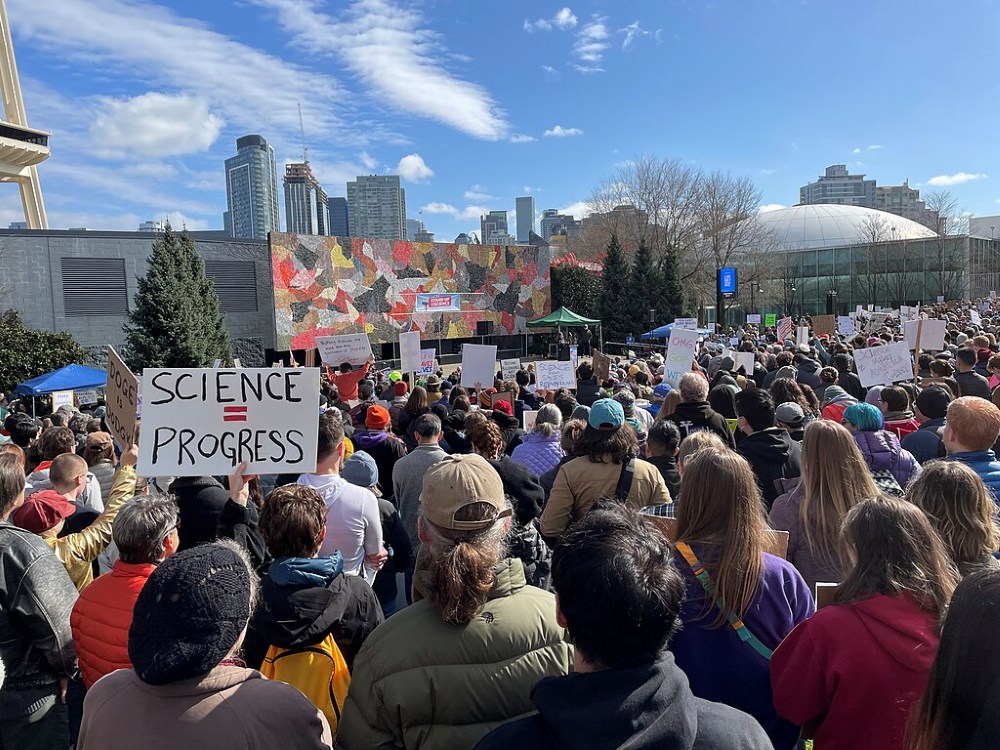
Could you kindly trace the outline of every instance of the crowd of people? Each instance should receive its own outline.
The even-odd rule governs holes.
[[[373,366],[340,367],[322,382],[315,471],[300,475],[251,476],[242,463],[227,477],[138,477],[135,445],[116,450],[99,407],[85,414],[66,406],[40,421],[4,398],[0,459],[0,750],[212,747],[217,748],[791,748],[949,750],[992,747],[1000,727],[1000,691],[990,629],[1000,612],[1000,460],[1000,305],[981,300],[927,308],[924,314],[949,321],[943,348],[914,352],[918,378],[869,388],[857,375],[854,352],[903,340],[900,321],[889,317],[863,334],[779,341],[775,330],[746,325],[702,338],[690,368],[670,385],[660,352],[613,358],[606,374],[581,361],[576,389],[541,390],[529,363],[512,378],[462,388],[460,371],[441,370],[421,380]],[[753,368],[738,367],[734,352],[752,353]]]

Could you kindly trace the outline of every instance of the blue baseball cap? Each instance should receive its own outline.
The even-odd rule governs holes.
[[[673,390],[670,385],[666,383],[661,383],[654,387],[653,392],[654,396],[664,398]]]
[[[344,463],[340,471],[342,478],[351,484],[361,487],[370,488],[376,487],[379,481],[379,474],[377,464],[369,454],[363,451],[356,451]]]
[[[616,430],[623,426],[625,419],[624,411],[621,404],[614,400],[605,398],[594,402],[591,408],[588,422],[592,428],[602,430]]]

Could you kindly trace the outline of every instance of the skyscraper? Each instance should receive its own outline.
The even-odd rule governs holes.
[[[510,244],[510,236],[508,232],[508,228],[507,211],[500,211],[494,210],[481,217],[481,240],[482,244],[504,245]]]
[[[330,224],[329,235],[339,237],[351,237],[348,204],[346,197],[333,197],[328,199],[328,207],[330,219]]]
[[[347,196],[352,236],[366,238],[400,240],[406,239],[406,216],[405,189],[401,188],[399,175],[369,175],[357,177],[355,181],[347,183]]]
[[[845,164],[827,166],[824,174],[815,181],[800,188],[800,204],[840,204],[874,208],[876,180],[865,179],[865,174],[851,175]]]
[[[287,230],[292,233],[316,235],[325,235],[329,233],[330,220],[327,195],[314,176],[308,162],[287,164],[284,179],[285,206]]]
[[[526,244],[529,242],[530,232],[533,232],[535,228],[534,218],[535,212],[535,202],[532,196],[517,197],[515,202],[516,214],[516,235],[518,244]]]
[[[228,209],[224,215],[225,228],[229,236],[240,238],[267,239],[268,233],[279,229],[278,194],[274,151],[264,138],[258,135],[246,135],[236,140],[237,154],[225,161]]]

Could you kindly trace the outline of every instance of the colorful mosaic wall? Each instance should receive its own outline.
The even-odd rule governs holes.
[[[400,332],[420,330],[424,339],[475,337],[477,321],[493,320],[495,335],[524,334],[526,321],[550,313],[550,252],[548,248],[465,245],[312,236],[273,232],[270,236],[278,349],[303,349],[315,347],[315,336],[367,332],[374,343],[396,342]],[[462,293],[461,312],[413,313],[416,293]]]

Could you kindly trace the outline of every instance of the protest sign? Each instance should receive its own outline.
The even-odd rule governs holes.
[[[420,367],[416,374],[425,377],[434,374],[436,368],[435,349],[420,349]]]
[[[938,303],[942,303],[945,302],[945,297],[942,295],[938,295],[940,296],[937,296],[936,300]]]
[[[773,327],[776,325],[776,321],[777,317],[776,314],[766,314],[765,317],[765,327]]]
[[[502,378],[505,380],[514,380],[518,371],[521,369],[521,363],[520,359],[505,359],[501,361],[501,368]]]
[[[797,328],[796,345],[808,345],[809,339],[809,326],[798,326]]]
[[[106,393],[107,410],[105,420],[111,433],[123,451],[128,450],[134,442],[135,428],[138,410],[138,380],[120,358],[115,350],[109,346],[108,351],[108,367]]]
[[[569,361],[548,360],[536,362],[536,379],[539,389],[553,390],[564,387],[570,389],[575,389],[577,385],[573,364]]]
[[[572,364],[574,372],[578,366],[578,345],[570,345],[569,348],[570,361]]]
[[[837,316],[837,332],[842,335],[849,336],[855,334],[855,324],[853,319],[849,316]]]
[[[681,376],[686,372],[691,371],[692,364],[697,347],[698,335],[697,331],[680,329],[675,326],[671,332],[664,364],[664,381],[673,387],[678,387]]]
[[[995,300],[997,297],[997,292],[995,291],[990,291],[989,296],[991,300]]]
[[[52,407],[53,411],[57,411],[61,406],[68,406],[72,407],[74,404],[74,396],[73,391],[70,391],[57,391],[52,393]]]
[[[86,405],[96,404],[98,399],[97,391],[93,389],[86,390],[81,390],[76,392],[76,403],[81,406]]]
[[[363,365],[372,355],[372,350],[367,334],[360,333],[335,336],[324,336],[316,337],[316,342],[323,363],[336,367],[345,362],[355,366]]]
[[[973,324],[979,326],[982,322],[980,314],[977,310],[973,309],[969,311],[970,313],[970,319]]]
[[[917,344],[917,335],[919,329],[920,339],[919,345],[921,350],[937,353],[945,348],[944,338],[948,321],[935,319],[914,321],[905,321],[904,326],[905,339],[909,350],[914,350]]]
[[[733,355],[737,371],[742,367],[747,376],[752,375],[754,368],[754,354],[751,352],[733,352]]]
[[[855,350],[854,355],[858,373],[862,386],[887,385],[897,382],[911,379],[913,375],[911,364],[911,359],[907,343],[900,342],[891,345],[860,349]]]
[[[698,326],[698,318],[675,318],[673,327],[674,329],[679,328],[687,330],[695,330]]]
[[[240,358],[234,358],[233,363],[234,368],[239,369],[243,368],[242,367],[242,366]]]
[[[747,324],[755,324],[759,325],[761,322],[761,314],[748,314],[746,317]]]
[[[305,361],[304,363],[306,367],[316,367],[316,362],[317,350],[314,348],[308,348],[305,353]]]
[[[490,404],[491,408],[494,408],[495,404],[500,401],[505,401],[513,407],[514,401],[513,392],[506,391],[490,394]]]
[[[421,340],[419,331],[412,331],[399,334],[400,364],[401,371],[410,373],[417,372],[421,367]]]
[[[142,381],[145,398],[138,467],[140,476],[179,476],[228,475],[244,460],[249,474],[306,473],[315,471],[319,404],[319,368],[272,369],[268,368],[216,369],[145,368]]]
[[[815,336],[826,335],[832,337],[836,335],[837,331],[837,317],[834,315],[817,315],[812,317],[813,331]]]
[[[461,385],[466,388],[473,387],[479,382],[483,388],[492,387],[496,371],[495,367],[496,363],[497,346],[491,345],[464,344],[462,348],[462,359],[461,366],[462,370]]]
[[[522,413],[523,423],[523,429],[527,432],[531,432],[536,424],[538,411],[536,410],[526,410]]]
[[[610,373],[611,359],[599,351],[595,350],[593,356],[593,363],[594,375],[599,384],[609,379]]]

